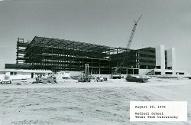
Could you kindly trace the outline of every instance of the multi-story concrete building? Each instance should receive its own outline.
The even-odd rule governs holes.
[[[157,75],[173,75],[177,74],[176,71],[177,73],[176,68],[176,63],[175,48],[173,48],[165,49],[164,45],[159,45],[161,46],[156,47],[156,67],[154,71],[154,74]]]

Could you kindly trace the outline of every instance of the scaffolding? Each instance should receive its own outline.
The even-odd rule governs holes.
[[[16,64],[23,64],[25,60],[25,57],[24,57],[26,53],[26,49],[29,44],[29,42],[25,42],[24,38],[18,38],[17,41],[17,45],[16,60]]]

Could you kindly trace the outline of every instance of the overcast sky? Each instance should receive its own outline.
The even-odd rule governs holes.
[[[40,36],[60,38],[99,44],[115,47],[126,47],[133,24],[133,21],[143,14],[143,17],[138,26],[131,48],[138,48],[151,46],[152,47],[162,44],[168,48],[175,47],[176,51],[177,64],[177,68],[181,70],[187,69],[190,73],[191,71],[191,0],[6,0],[0,2],[0,68],[4,67],[4,63],[16,63],[16,42],[18,37],[24,38],[27,40],[32,40],[35,35]]]

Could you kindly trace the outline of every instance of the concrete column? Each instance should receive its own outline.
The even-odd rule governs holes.
[[[161,46],[156,47],[156,66],[160,66],[161,74],[162,75],[166,74],[165,73],[165,49],[164,45],[159,45]]]
[[[177,74],[176,73],[176,59],[175,52],[175,48],[171,48],[167,50],[167,67],[171,67],[172,69],[173,75]]]

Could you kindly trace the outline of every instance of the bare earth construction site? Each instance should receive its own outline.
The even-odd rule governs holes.
[[[27,1],[19,0],[0,0],[0,90],[0,125],[191,125],[191,84],[190,52],[190,14],[190,7],[191,3],[187,0],[178,1],[178,0],[169,1],[159,0],[155,1],[149,0],[142,1],[138,0],[122,0],[118,1],[114,0],[53,0]]]
[[[190,91],[191,87],[190,80],[190,75],[183,72],[178,71],[176,67],[175,48],[166,49],[162,44],[157,47],[148,47],[135,50],[129,48],[137,25],[138,20],[134,25],[127,48],[116,48],[100,45],[61,39],[40,37],[36,36],[29,42],[25,42],[24,39],[18,38],[17,45],[17,55],[16,64],[5,64],[5,69],[0,70],[0,118],[0,125],[85,125],[89,124],[94,125],[98,124],[103,125],[150,125],[154,124],[159,125],[163,125],[164,122],[130,122],[129,110],[130,106],[130,101],[188,101],[188,122],[176,122],[176,125],[189,125],[191,122],[190,108],[191,109]],[[174,124],[174,122],[165,122],[166,125]]]
[[[108,124],[111,125],[154,125],[152,124],[161,125],[174,125],[175,122],[136,122],[130,123],[129,118],[129,103],[131,100],[144,101],[154,101],[179,100],[177,101],[188,100],[188,122],[176,122],[176,125],[189,125],[191,122],[191,117],[190,113],[191,105],[190,106],[191,100],[189,93],[191,88],[190,80],[167,80],[153,79],[146,83],[138,84],[127,82],[121,79],[119,80],[112,80],[112,79],[106,82],[101,82],[79,83],[73,80],[65,80],[64,83],[60,83],[55,85],[49,84],[25,85],[21,86],[15,85],[11,85],[5,86],[1,85],[0,94],[0,117],[2,125],[18,125],[22,124],[26,125],[30,124],[39,125],[61,125],[65,124],[70,125],[82,125],[91,124],[95,125],[99,124],[104,125]]]

